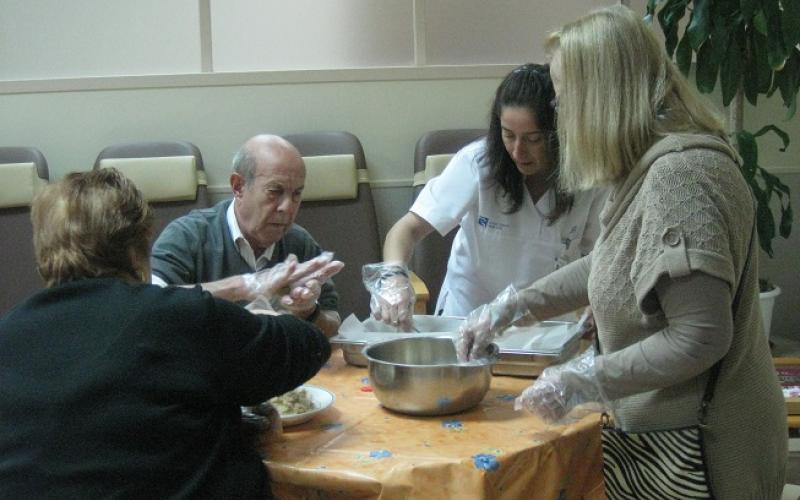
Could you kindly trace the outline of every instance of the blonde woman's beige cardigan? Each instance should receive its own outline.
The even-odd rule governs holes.
[[[680,278],[700,271],[729,283],[732,298],[741,286],[740,299],[733,318],[734,331],[731,345],[723,360],[704,434],[711,482],[718,499],[781,498],[787,452],[787,427],[783,397],[776,376],[768,344],[762,329],[758,300],[757,237],[753,236],[754,210],[751,193],[738,169],[739,156],[721,139],[703,135],[669,135],[653,145],[626,179],[614,189],[601,215],[602,233],[591,255],[535,283],[523,293],[535,316],[543,319],[577,307],[588,300],[594,311],[602,353],[615,353],[663,330],[668,325],[654,298],[658,279]],[[709,370],[698,376],[671,386],[628,395],[613,402],[616,424],[628,431],[646,431],[695,425]],[[597,362],[599,384],[612,384],[614,376],[604,373],[602,355]],[[645,356],[636,349],[626,349],[626,357]],[[646,367],[647,359],[635,359],[629,364]]]

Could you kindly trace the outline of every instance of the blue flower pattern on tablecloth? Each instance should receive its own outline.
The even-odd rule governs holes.
[[[507,402],[514,401],[517,397],[511,394],[501,394],[496,396],[496,399],[500,401]]]
[[[361,383],[365,385],[369,385],[370,383],[369,379],[368,377],[365,377],[361,378]]]
[[[477,469],[490,471],[494,471],[499,468],[500,464],[497,460],[495,455],[489,454],[477,454],[472,457],[474,465]]]
[[[371,452],[369,454],[371,458],[379,459],[382,458],[388,458],[392,456],[392,453],[388,450],[377,450],[373,451],[369,451]]]
[[[443,420],[442,423],[442,427],[453,430],[462,430],[463,428],[463,423],[459,420]]]

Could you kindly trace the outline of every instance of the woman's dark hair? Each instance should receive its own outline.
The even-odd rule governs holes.
[[[490,115],[486,152],[481,160],[490,166],[491,175],[499,187],[498,194],[504,198],[508,205],[506,213],[516,213],[520,208],[526,193],[522,175],[507,151],[503,141],[500,119],[504,107],[521,107],[529,110],[542,130],[547,132],[547,153],[552,163],[552,174],[547,177],[548,184],[556,189],[556,202],[554,210],[547,217],[547,223],[551,224],[571,208],[574,197],[558,188],[558,170],[559,148],[558,137],[556,133],[556,115],[554,107],[555,93],[549,73],[549,65],[528,63],[518,67],[507,75],[497,89]]]

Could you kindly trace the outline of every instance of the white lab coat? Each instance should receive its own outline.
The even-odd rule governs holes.
[[[555,194],[552,189],[546,192],[535,205],[527,192],[519,211],[510,214],[504,213],[505,204],[487,166],[479,161],[485,149],[485,140],[479,140],[464,147],[454,156],[442,174],[430,180],[409,210],[429,222],[440,234],[445,235],[459,225],[448,262],[448,266],[435,311],[446,316],[464,316],[477,307],[490,301],[509,284],[521,289],[554,270],[590,252],[599,233],[599,216],[606,194],[604,190],[593,190],[576,194],[573,208],[549,227],[544,217],[551,212],[555,202]]]

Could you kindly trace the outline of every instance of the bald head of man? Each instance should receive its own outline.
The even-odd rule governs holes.
[[[282,238],[291,227],[299,209],[306,176],[306,170],[301,155],[293,145],[279,136],[265,134],[255,136],[246,141],[234,157],[232,173],[230,177],[230,183],[234,196],[234,211],[242,234],[257,255]]]

